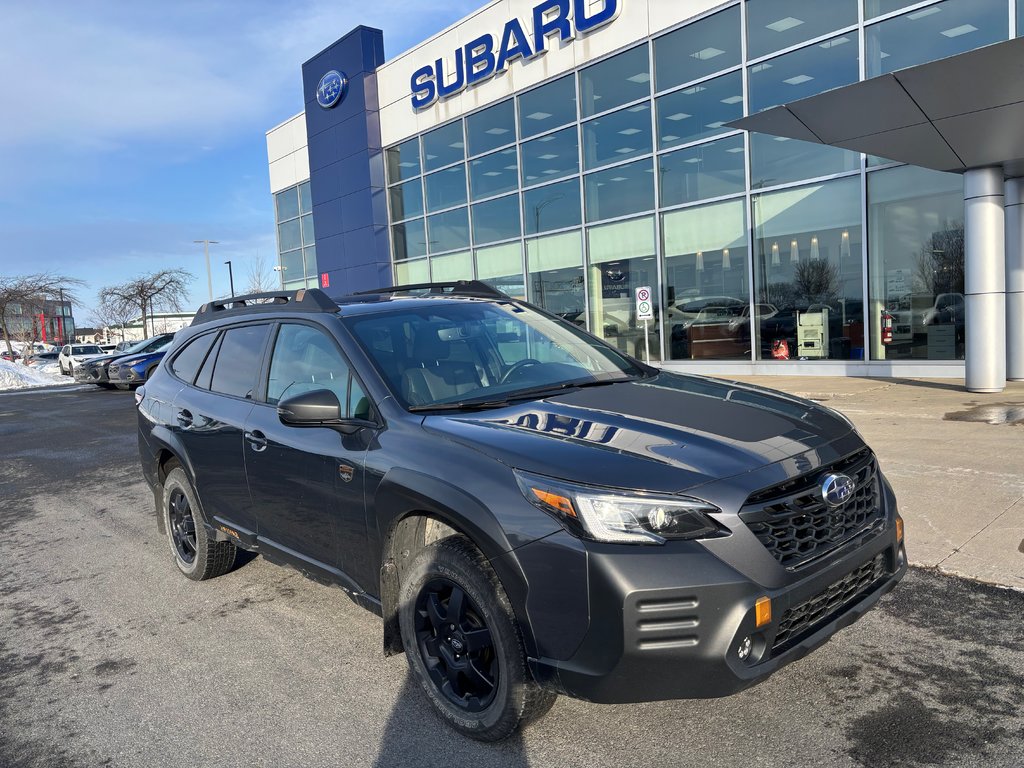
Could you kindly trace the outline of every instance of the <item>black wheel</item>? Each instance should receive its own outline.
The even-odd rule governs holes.
[[[177,567],[187,578],[198,581],[216,577],[229,571],[234,565],[237,549],[232,541],[219,542],[210,538],[203,522],[193,489],[183,469],[179,466],[171,470],[165,479],[162,509],[169,545]]]
[[[412,671],[441,717],[463,734],[481,741],[497,741],[512,735],[522,723],[538,718],[552,706],[556,695],[537,686],[528,670],[521,635],[507,596],[483,555],[465,537],[455,536],[429,546],[416,556],[402,584],[399,619],[403,642]]]

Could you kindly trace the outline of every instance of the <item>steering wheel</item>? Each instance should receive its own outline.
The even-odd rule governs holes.
[[[516,373],[530,366],[543,365],[541,361],[531,358],[527,358],[514,363],[505,373],[501,378],[499,384],[505,384]]]

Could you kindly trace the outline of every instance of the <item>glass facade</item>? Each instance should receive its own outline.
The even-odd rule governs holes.
[[[281,276],[282,285],[285,290],[319,287],[310,185],[307,181],[274,194],[278,252],[278,270]],[[392,191],[392,195],[401,195],[400,188]]]
[[[963,359],[963,208],[961,178],[902,166],[842,149],[732,130],[729,121],[873,76],[1003,40],[1011,34],[1012,0],[741,0],[385,149],[395,280],[402,282],[478,279],[532,301],[602,337],[631,355],[667,361],[947,361]],[[655,296],[655,319],[646,329],[635,319],[634,290],[651,285]],[[297,232],[290,228],[279,235],[294,244]],[[882,332],[891,320],[893,338]]]

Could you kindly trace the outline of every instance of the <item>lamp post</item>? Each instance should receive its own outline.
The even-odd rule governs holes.
[[[209,255],[209,245],[219,243],[219,241],[207,240],[194,240],[194,244],[203,244],[205,256],[208,279],[209,300],[213,301],[212,278],[212,274]]]
[[[233,278],[232,263],[230,259],[224,262],[228,266],[229,274],[230,296],[234,297],[235,293],[233,283]]]

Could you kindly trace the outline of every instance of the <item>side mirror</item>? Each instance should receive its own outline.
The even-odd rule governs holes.
[[[335,393],[324,388],[299,394],[281,401],[278,405],[277,410],[280,421],[285,425],[297,427],[326,427],[333,428],[344,434],[352,434],[371,423],[360,419],[343,419],[341,413],[341,405]]]

